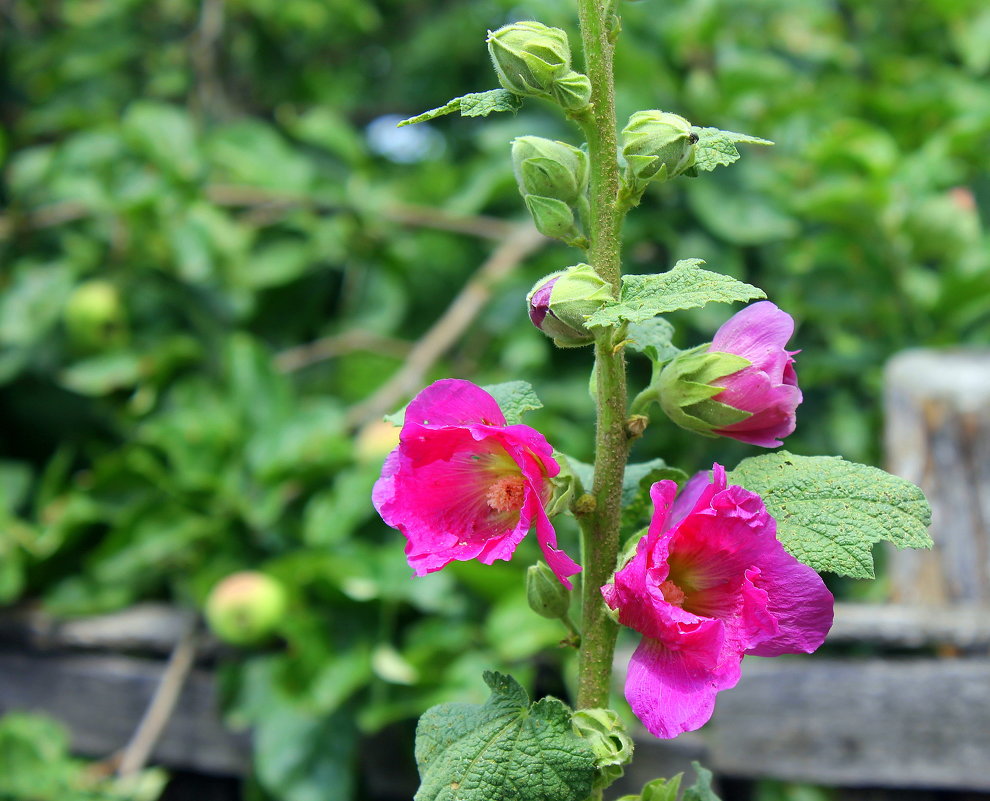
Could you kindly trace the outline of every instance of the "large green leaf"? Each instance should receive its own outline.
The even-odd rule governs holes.
[[[874,543],[886,539],[898,547],[929,548],[932,544],[927,528],[931,520],[931,510],[921,490],[912,483],[874,467],[848,462],[838,457],[805,457],[779,451],[743,460],[728,476],[729,481],[761,495],[768,510],[777,521],[779,540],[792,555],[815,569],[854,577],[873,578],[874,570],[871,550]]]
[[[524,689],[510,676],[486,671],[484,678],[493,693],[484,705],[449,703],[430,708],[421,718],[417,730],[415,753],[422,781],[414,801],[491,801],[496,798],[517,801],[582,801],[589,795],[596,770],[593,754],[588,744],[572,732],[568,707],[556,698],[547,697],[531,705]]]
[[[607,304],[588,319],[587,326],[614,326],[624,321],[641,322],[656,316],[678,310],[704,306],[710,302],[735,302],[767,297],[762,290],[726,275],[702,269],[703,259],[680,260],[667,272],[656,274],[623,276],[620,300]]]

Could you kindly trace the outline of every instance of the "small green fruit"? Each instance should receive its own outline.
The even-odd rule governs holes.
[[[270,638],[286,613],[287,605],[287,594],[281,582],[266,574],[254,571],[243,571],[228,576],[215,586],[207,599],[205,610],[206,619],[213,632],[222,640],[228,643],[241,646],[258,644]]]
[[[94,351],[107,349],[123,344],[127,336],[127,326],[126,313],[118,291],[114,285],[104,280],[91,280],[80,285],[71,293],[64,309],[64,320],[67,332],[73,345],[80,350]]]

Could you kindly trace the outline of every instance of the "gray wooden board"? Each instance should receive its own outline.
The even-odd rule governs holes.
[[[106,655],[32,655],[0,653],[0,714],[15,710],[46,712],[67,725],[71,732],[73,750],[83,755],[100,758],[109,756],[126,745],[142,716],[160,680],[164,662]],[[215,681],[207,671],[194,670],[188,678],[176,707],[152,755],[151,763],[221,775],[236,775],[244,773],[249,762],[249,743],[246,735],[236,735],[225,729],[219,717]]]
[[[0,610],[0,642],[26,646],[29,650],[94,650],[168,654],[174,647],[185,625],[183,611],[169,605],[145,603],[111,614],[85,618],[57,620],[36,609]],[[841,603],[835,604],[835,621],[828,638],[829,642],[855,643],[860,642],[883,646],[913,648],[935,645],[950,645],[969,650],[990,648],[990,615],[986,606],[970,604],[934,605]],[[206,632],[202,632],[197,642],[197,658],[210,658],[223,651],[231,651]]]
[[[990,659],[861,660],[834,660],[784,657],[770,660],[751,658],[744,660],[743,678],[735,689],[720,693],[712,723],[706,731],[712,769],[742,777],[772,776],[777,778],[849,786],[932,787],[951,789],[990,790]]]

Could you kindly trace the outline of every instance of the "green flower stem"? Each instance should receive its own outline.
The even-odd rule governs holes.
[[[584,564],[582,587],[582,639],[580,647],[577,708],[607,707],[617,627],[607,613],[599,590],[610,578],[614,570],[619,544],[621,490],[629,444],[625,430],[626,412],[626,376],[623,349],[614,347],[611,329],[601,332],[595,344],[597,398],[596,452],[593,493],[596,509],[582,521]],[[587,137],[590,167],[590,191],[589,262],[601,277],[610,283],[616,298],[620,290],[622,213],[618,207],[619,171],[616,155],[616,129],[613,75],[613,45],[609,38],[610,4],[607,0],[578,0],[580,24],[585,57],[585,69],[592,86],[591,109],[577,119]]]
[[[648,409],[653,402],[659,403],[659,377],[663,367],[654,363],[651,378],[649,385],[636,395],[633,399],[630,405],[630,415],[634,415],[641,414],[649,416]]]

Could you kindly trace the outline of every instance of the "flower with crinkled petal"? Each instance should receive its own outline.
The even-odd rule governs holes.
[[[676,483],[664,480],[650,488],[655,510],[648,532],[638,544],[635,554],[602,590],[607,605],[618,612],[618,621],[644,635],[629,664],[624,691],[634,713],[655,736],[668,739],[700,727],[711,718],[717,692],[736,686],[743,655],[773,656],[785,653],[812,652],[822,644],[833,620],[833,598],[816,572],[790,555],[776,539],[776,523],[759,496],[738,486],[727,486],[724,467],[715,464],[711,482],[705,472],[694,477],[675,501]]]
[[[551,480],[560,469],[544,436],[526,424],[508,425],[494,397],[467,380],[443,379],[422,390],[407,407],[398,447],[389,454],[373,490],[372,501],[384,521],[406,535],[406,557],[417,576],[436,571],[453,561],[478,560],[486,564],[508,559],[534,523],[545,560],[564,586],[572,587],[567,577],[582,569],[556,546],[556,536],[545,510],[554,493]]]

